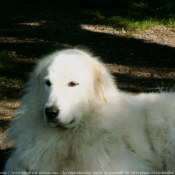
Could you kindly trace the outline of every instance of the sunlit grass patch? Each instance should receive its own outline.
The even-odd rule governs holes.
[[[130,18],[123,17],[119,16],[113,16],[108,19],[107,25],[109,25],[119,29],[123,29],[124,28],[126,30],[132,30],[139,29],[143,29],[143,30],[153,26],[159,24],[159,22],[150,18],[143,20],[137,20]]]
[[[175,27],[175,16],[174,18],[172,17],[168,18],[170,19],[164,19],[160,20],[160,24],[171,27]]]

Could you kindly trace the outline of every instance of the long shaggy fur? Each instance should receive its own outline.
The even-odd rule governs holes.
[[[160,93],[142,94],[133,96],[118,90],[112,76],[102,62],[90,54],[81,50],[69,49],[54,53],[42,59],[38,63],[27,85],[26,94],[23,98],[20,106],[7,134],[8,139],[14,141],[14,151],[5,166],[5,172],[16,172],[32,174],[32,172],[46,174],[50,173],[69,174],[85,174],[98,172],[102,174],[121,174],[125,173],[137,174],[143,172],[151,173],[154,172],[158,174],[163,171],[175,172],[175,93]],[[60,111],[58,118],[63,124],[48,122],[47,117],[44,113],[45,108],[52,105],[56,106]],[[78,84],[74,87],[69,87],[68,83],[74,81]],[[52,83],[49,87],[44,81],[48,80]],[[74,120],[73,125],[70,121]]]

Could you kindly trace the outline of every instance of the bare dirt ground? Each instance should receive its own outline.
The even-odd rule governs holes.
[[[19,78],[26,81],[28,74],[32,69],[36,60],[40,57],[53,51],[59,49],[69,48],[77,46],[82,46],[89,49],[102,59],[107,65],[115,77],[118,85],[119,89],[133,93],[144,92],[157,92],[163,90],[168,90],[174,87],[175,83],[175,29],[162,26],[155,26],[144,31],[140,30],[132,31],[118,30],[108,26],[97,24],[85,19],[75,18],[70,15],[66,17],[64,13],[52,9],[52,7],[45,7],[41,6],[39,13],[37,8],[33,6],[23,7],[9,8],[5,8],[0,7],[0,19],[6,19],[5,23],[0,24],[0,51],[5,51],[5,57],[0,57],[0,74],[9,79],[14,79]],[[1,139],[3,133],[8,127],[15,110],[19,104],[19,100],[22,95],[21,90],[24,84],[16,85],[13,81],[10,83],[2,80],[0,83],[0,135]],[[1,146],[0,155],[2,157],[0,163],[0,171],[3,170],[4,163],[9,151],[3,146]],[[19,12],[17,11],[21,8]]]

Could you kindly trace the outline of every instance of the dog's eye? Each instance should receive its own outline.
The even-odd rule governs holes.
[[[47,86],[51,86],[52,85],[50,81],[51,80],[46,80],[45,83]]]
[[[79,85],[79,83],[72,81],[68,83],[69,88],[70,87],[73,87]]]

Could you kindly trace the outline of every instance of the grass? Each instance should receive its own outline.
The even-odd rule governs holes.
[[[134,30],[139,29],[144,30],[150,27],[157,25],[163,25],[169,27],[175,27],[175,19],[171,18],[167,19],[162,19],[146,18],[145,19],[138,21],[140,20],[136,20],[131,18],[126,18],[119,16],[113,16],[108,19],[108,23],[107,24],[115,27],[116,28],[125,28],[127,30]]]
[[[119,29],[131,30],[140,29],[146,29],[155,25],[164,25],[170,27],[175,27],[175,2],[172,0],[157,0],[153,1],[145,0],[123,0],[119,2],[110,0],[109,1],[109,2],[103,0],[102,2],[104,7],[102,8],[98,8],[96,3],[94,3],[94,7],[95,6],[93,10],[92,9],[84,11],[84,15],[86,15],[88,19],[89,18],[93,18],[95,23],[99,22],[98,23],[111,26],[116,28]],[[111,1],[111,6],[109,5],[110,1]]]
[[[170,27],[175,27],[175,2],[172,0],[157,0],[153,1],[143,0],[121,0],[120,2],[112,0],[106,1],[102,0],[100,3],[92,0],[82,2],[79,0],[73,0],[71,4],[67,7],[62,0],[59,4],[55,1],[55,6],[52,6],[53,11],[52,13],[56,16],[61,14],[65,17],[71,17],[76,18],[80,20],[85,19],[91,23],[101,24],[110,26],[119,29],[131,30],[142,29],[146,29],[155,25],[164,25]],[[12,9],[13,13],[17,15],[19,14],[18,22],[23,21],[23,16],[29,11],[20,8],[20,11]],[[8,27],[12,20],[10,19],[3,19],[2,17],[0,24]],[[49,9],[49,5],[41,2],[41,0],[37,2],[42,4],[39,9],[41,10],[45,7]],[[36,17],[45,18],[44,14],[40,13],[42,14],[35,15],[35,19]],[[16,4],[23,5],[22,0],[17,0]],[[36,8],[33,8],[31,15],[35,13]],[[30,2],[34,5],[34,0]],[[1,13],[5,10],[1,8],[2,12]],[[65,11],[65,5],[67,9]],[[16,18],[13,20],[17,20]],[[7,0],[10,1],[12,0]],[[30,1],[25,1],[28,2]]]
[[[144,11],[135,12],[131,11],[122,15],[118,12],[117,13],[119,14],[114,14],[117,12],[113,11],[101,10],[95,11],[91,10],[88,10],[84,11],[84,16],[86,16],[86,18],[92,18],[94,19],[94,23],[97,23],[107,25],[113,27],[117,29],[134,30],[139,29],[144,30],[150,27],[157,25],[163,25],[169,27],[175,27],[175,17],[172,16],[174,15],[164,16],[163,17],[147,14],[146,15]]]
[[[22,79],[18,78],[10,78],[2,76],[0,76],[0,80],[2,84],[3,83],[7,85],[8,84],[10,86],[15,86],[13,85],[17,86],[21,86],[20,87],[24,84],[24,82]]]
[[[113,26],[116,28],[124,28],[126,30],[130,30],[141,29],[143,30],[153,26],[157,24],[158,24],[160,23],[156,21],[150,18],[151,19],[144,19],[146,20],[139,21],[127,18],[124,18],[120,16],[114,16],[110,18],[109,17],[108,24],[108,25]]]

